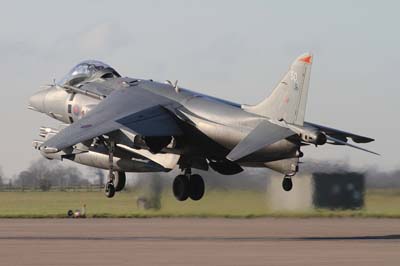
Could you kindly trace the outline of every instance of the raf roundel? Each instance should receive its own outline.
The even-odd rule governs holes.
[[[80,114],[80,107],[78,105],[74,105],[73,110],[73,114],[77,116],[81,115]]]

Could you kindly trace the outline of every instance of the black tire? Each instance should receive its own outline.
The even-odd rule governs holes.
[[[192,175],[191,176],[189,182],[189,196],[192,200],[196,201],[200,200],[203,196],[205,191],[205,184],[203,179],[200,175],[196,174]]]
[[[73,217],[74,213],[72,210],[68,210],[67,215],[69,217]]]
[[[118,171],[120,172],[115,172],[114,177],[115,177],[114,180],[115,191],[118,192],[124,189],[126,182],[126,176],[125,172],[122,172]]]
[[[180,201],[185,201],[189,196],[189,178],[185,175],[179,175],[174,179],[173,184],[173,193],[176,199]]]
[[[293,186],[293,182],[292,182],[291,178],[289,178],[285,177],[282,182],[282,187],[285,191],[289,191],[291,190]]]
[[[105,193],[106,197],[111,198],[115,195],[115,188],[113,184],[109,182],[108,182],[105,187]]]

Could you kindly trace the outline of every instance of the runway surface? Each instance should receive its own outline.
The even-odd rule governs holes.
[[[273,218],[247,219],[158,218],[153,219],[0,219],[0,265],[341,265],[400,265],[400,219],[366,219],[334,218],[313,219]]]

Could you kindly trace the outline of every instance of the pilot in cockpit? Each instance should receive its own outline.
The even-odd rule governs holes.
[[[110,66],[102,62],[94,60],[87,60],[82,62],[77,65],[65,76],[61,80],[57,82],[58,85],[63,86],[67,85],[74,86],[85,81],[92,80],[98,78],[106,79],[111,78],[120,77],[119,73]]]

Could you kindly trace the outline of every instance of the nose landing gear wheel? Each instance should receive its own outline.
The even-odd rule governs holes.
[[[114,196],[116,191],[114,186],[113,183],[109,182],[108,182],[105,187],[105,193],[106,197],[111,198]]]
[[[173,186],[173,193],[176,199],[180,201],[185,201],[189,196],[189,179],[187,175],[179,175],[174,179]]]
[[[192,200],[197,201],[201,199],[203,197],[205,189],[205,186],[203,178],[199,175],[197,174],[195,174],[190,176],[189,185],[189,196]]]
[[[115,191],[118,192],[124,189],[126,182],[126,176],[125,172],[117,171],[119,172],[114,172],[114,181]]]
[[[287,177],[285,177],[282,182],[282,186],[285,191],[290,191],[292,189],[293,185],[291,178]]]

